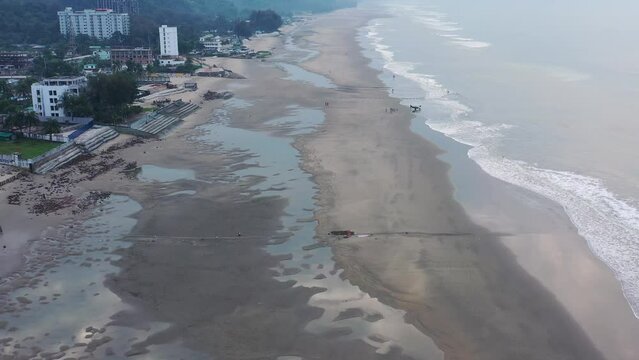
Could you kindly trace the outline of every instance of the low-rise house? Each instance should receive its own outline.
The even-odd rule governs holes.
[[[114,62],[119,62],[123,64],[129,61],[145,66],[149,64],[153,63],[153,56],[152,52],[150,48],[137,47],[135,48],[112,48],[110,51],[110,60]]]
[[[49,118],[58,119],[66,116],[62,103],[63,96],[68,92],[72,94],[79,94],[81,90],[87,86],[87,78],[83,76],[64,76],[60,77],[47,78],[37,83],[32,84],[31,88],[33,108],[34,112],[43,120]]]
[[[159,60],[160,66],[176,66],[183,65],[187,62],[185,60],[180,58],[166,57],[161,57],[157,60]]]
[[[89,75],[97,72],[98,71],[97,64],[85,64],[83,67],[83,72],[85,75]]]
[[[90,46],[90,50],[91,50],[94,57],[101,61],[107,61],[111,60],[110,47],[94,46]]]
[[[231,55],[242,45],[241,41],[238,37],[234,36],[223,36],[210,34],[206,34],[201,37],[199,41],[203,48],[205,53],[213,54],[226,55],[226,56]]]
[[[31,54],[27,52],[13,51],[0,51],[0,71],[4,75],[10,75],[19,73],[23,73],[30,69],[33,65],[34,58]]]

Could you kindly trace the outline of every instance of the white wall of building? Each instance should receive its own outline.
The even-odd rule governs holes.
[[[163,24],[159,29],[160,53],[161,56],[177,56],[179,55],[177,27],[169,27]]]
[[[74,11],[69,6],[63,11],[58,12],[60,31],[65,36],[75,35],[76,36],[82,34],[101,39],[110,39],[115,32],[119,32],[124,35],[128,35],[130,31],[130,23],[129,14],[115,13],[109,9],[103,9],[95,10],[89,9],[82,11]]]
[[[179,59],[164,59],[160,58],[159,60],[160,66],[176,66],[183,65],[187,62],[185,60]]]
[[[60,77],[45,79],[40,82],[32,84],[31,89],[33,110],[41,119],[48,118],[54,118],[65,117],[65,112],[62,106],[62,99],[65,93],[70,92],[77,95],[87,84],[87,79],[84,77]]]

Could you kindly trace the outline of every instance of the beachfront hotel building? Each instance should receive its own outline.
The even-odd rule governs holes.
[[[109,9],[88,9],[81,11],[73,11],[72,7],[68,7],[63,11],[58,12],[60,31],[63,35],[68,36],[87,35],[99,39],[108,39],[112,37],[114,33],[118,32],[124,35],[130,34],[130,23],[129,14],[125,13],[116,13]]]
[[[169,27],[166,25],[162,25],[159,29],[160,53],[161,56],[172,56],[176,57],[179,56],[178,41],[178,36],[177,27]]]
[[[31,88],[33,109],[40,119],[65,117],[65,112],[61,102],[63,97],[68,91],[72,94],[79,94],[81,90],[87,86],[87,79],[83,76],[65,76],[61,77],[46,78],[37,83],[32,84]]]

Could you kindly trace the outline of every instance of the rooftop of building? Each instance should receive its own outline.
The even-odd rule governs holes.
[[[56,76],[43,79],[44,80],[72,80],[86,78],[83,76],[79,75],[77,76]]]
[[[46,78],[37,83],[38,85],[55,86],[73,85],[75,83],[82,83],[87,81],[87,78],[84,76],[58,76],[56,77]]]
[[[110,14],[108,13],[120,14],[120,13],[116,13],[111,9],[105,8],[87,9],[79,10],[75,10],[74,11],[72,7],[67,7],[63,10],[57,12],[60,14],[69,13],[78,14],[91,13]],[[129,15],[126,13],[121,13],[123,14]]]
[[[110,50],[112,51],[128,51],[135,50],[146,51],[150,51],[151,49],[147,47],[115,47]]]

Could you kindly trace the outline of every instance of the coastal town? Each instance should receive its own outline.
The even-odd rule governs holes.
[[[639,354],[639,173],[636,158],[636,67],[639,57],[633,38],[639,30],[635,3],[498,2],[431,0],[0,0],[0,201],[0,360],[452,360],[638,360]]]
[[[158,137],[200,107],[195,102],[186,103],[171,95],[197,90],[198,77],[242,77],[229,70],[218,66],[217,58],[234,58],[239,59],[264,58],[270,55],[269,50],[253,51],[245,45],[245,37],[230,31],[220,33],[216,30],[209,30],[202,33],[195,48],[187,52],[181,51],[178,27],[162,25],[157,28],[158,40],[157,46],[143,47],[104,45],[90,45],[91,38],[99,44],[131,33],[131,16],[140,12],[138,1],[98,1],[98,8],[78,10],[68,7],[57,12],[60,33],[70,42],[65,54],[57,54],[39,44],[22,51],[0,51],[0,81],[2,85],[1,95],[5,101],[4,112],[0,112],[0,164],[4,167],[0,174],[0,185],[18,177],[21,171],[43,174],[63,166],[82,156],[94,153],[121,134],[132,134],[140,138]],[[110,80],[117,78],[122,81],[109,91],[128,94],[124,97],[112,101],[109,115],[97,114],[95,99],[88,99],[87,93],[95,94],[100,86],[104,89]],[[47,68],[46,60],[55,56],[55,62],[58,69]],[[81,49],[76,44],[80,36],[89,43]],[[39,62],[44,62],[43,69],[38,67]],[[59,72],[66,75],[54,75]],[[281,20],[274,27],[279,27]]]

